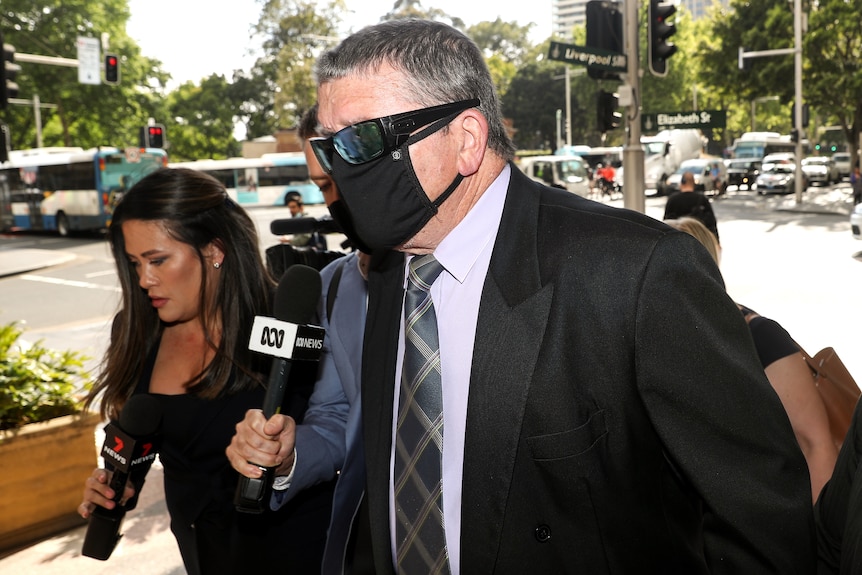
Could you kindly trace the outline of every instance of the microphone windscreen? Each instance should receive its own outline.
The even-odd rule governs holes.
[[[119,428],[133,437],[143,437],[156,433],[161,425],[162,412],[160,403],[154,396],[147,394],[140,394],[131,396],[123,407],[119,417]]]
[[[294,264],[287,268],[286,272],[282,275],[277,288],[273,305],[274,317],[279,320],[299,325],[309,323],[313,317],[321,294],[322,284],[319,272],[312,267],[300,264]]]
[[[317,231],[318,225],[318,220],[313,217],[294,217],[296,218],[280,219],[273,220],[270,224],[270,231],[275,235],[306,234]]]

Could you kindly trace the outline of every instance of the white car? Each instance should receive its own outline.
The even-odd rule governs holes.
[[[560,188],[585,197],[590,195],[590,176],[586,163],[580,156],[552,155],[550,156],[528,156],[521,159],[520,164],[522,171],[532,179],[545,183],[551,186]]]
[[[833,162],[835,165],[838,172],[839,181],[845,177],[849,178],[851,170],[850,154],[846,152],[838,152],[832,155]]]
[[[810,156],[802,159],[801,163],[802,171],[810,184],[819,184],[828,185],[840,181],[838,168],[831,158],[819,156]]]
[[[851,228],[854,239],[862,240],[862,203],[859,204],[856,204],[853,212],[850,217]]]
[[[670,194],[679,190],[682,173],[691,172],[694,176],[696,191],[717,195],[723,193],[727,180],[727,168],[723,160],[719,158],[699,158],[682,161],[678,170],[667,179],[667,186]]]

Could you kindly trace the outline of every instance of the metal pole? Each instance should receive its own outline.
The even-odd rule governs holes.
[[[36,139],[37,137],[36,145],[37,149],[43,147],[42,132],[41,109],[39,96],[36,93],[33,97],[33,103],[35,120],[36,128]]]
[[[757,98],[751,100],[751,109],[750,114],[751,120],[750,125],[751,123],[751,131],[754,132],[755,130],[755,110]]]
[[[624,25],[625,47],[627,58],[627,82],[630,86],[632,92],[631,105],[626,111],[626,139],[623,149],[624,193],[624,207],[640,212],[645,214],[644,177],[644,153],[640,140],[641,136],[640,81],[640,69],[638,51],[638,2],[628,0],[624,5]]]
[[[561,130],[562,116],[562,110],[557,108],[556,113],[556,140],[555,144],[556,144],[555,148],[558,149],[562,147],[562,134]]]
[[[571,125],[571,98],[570,75],[570,66],[566,63],[565,70],[565,81],[566,119],[566,146],[572,146]]]
[[[802,141],[804,136],[802,125],[803,106],[802,95],[802,11],[801,0],[794,0],[794,57],[795,79],[795,94],[794,125],[797,131],[797,138],[795,154],[795,200],[797,205],[802,203],[803,183],[801,164],[803,150]]]

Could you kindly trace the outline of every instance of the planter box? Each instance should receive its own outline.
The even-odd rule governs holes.
[[[102,423],[98,414],[89,413],[82,415],[72,415],[27,425],[19,429],[0,432],[0,552],[31,543],[74,527],[86,526],[86,521],[79,516],[76,509],[81,502],[85,480],[98,465],[98,448],[95,437],[96,428]]]

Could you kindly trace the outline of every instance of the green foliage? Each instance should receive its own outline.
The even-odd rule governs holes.
[[[299,119],[316,101],[316,85],[312,77],[313,66],[318,55],[332,44],[337,37],[342,14],[347,12],[343,0],[332,0],[321,6],[311,0],[265,0],[261,17],[254,30],[266,38],[263,45],[265,55],[258,60],[252,73],[252,78],[264,76],[273,83],[268,94],[271,102],[263,102],[274,116],[274,125],[280,128],[293,128]]]
[[[83,362],[89,359],[73,351],[58,352],[44,348],[40,340],[25,350],[18,342],[22,331],[13,323],[0,327],[0,430],[16,428],[24,425],[80,412],[83,398],[78,393],[89,389],[91,382],[89,373],[85,371]]]
[[[171,121],[165,126],[171,145],[171,161],[179,161],[206,158],[221,159],[238,156],[240,151],[240,145],[233,136],[235,111],[240,104],[234,100],[230,86],[222,75],[213,74],[207,78],[202,79],[199,86],[187,81],[169,94],[168,99]]]

